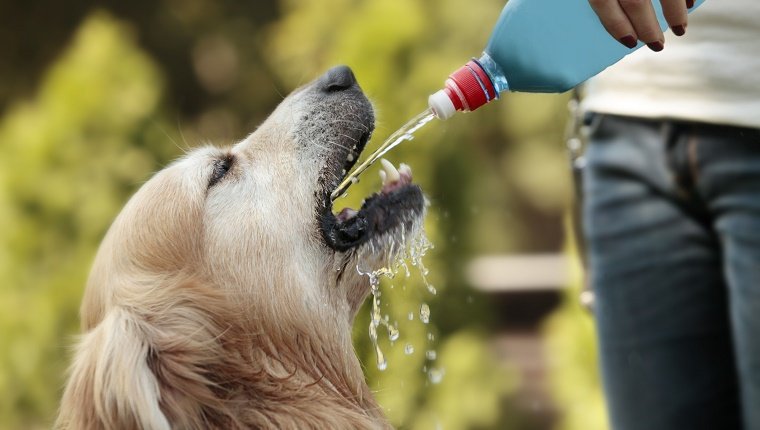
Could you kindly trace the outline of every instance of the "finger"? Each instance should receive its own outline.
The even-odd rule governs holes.
[[[662,6],[663,14],[667,22],[673,33],[677,36],[682,36],[685,32],[688,18],[687,11],[687,5],[685,0],[660,0]]]
[[[589,0],[590,5],[597,15],[608,33],[625,46],[630,49],[636,47],[638,38],[630,21],[617,0]]]
[[[619,0],[622,7],[629,19],[639,39],[645,43],[652,51],[661,51],[664,47],[664,37],[659,25],[655,12],[650,0]]]

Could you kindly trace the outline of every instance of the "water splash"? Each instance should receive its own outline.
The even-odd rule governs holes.
[[[407,231],[402,227],[399,235],[389,234],[384,237],[392,243],[386,243],[381,249],[387,250],[384,260],[385,264],[381,267],[372,271],[364,270],[357,265],[357,270],[360,274],[369,277],[372,305],[369,326],[369,336],[376,354],[376,365],[380,371],[387,369],[387,360],[379,345],[378,338],[378,329],[381,325],[386,328],[389,340],[393,342],[399,339],[400,333],[397,324],[390,324],[388,315],[381,317],[381,298],[380,283],[381,277],[392,279],[403,269],[406,276],[410,276],[407,260],[415,267],[424,268],[422,264],[422,258],[433,246],[427,238],[420,222],[416,222],[409,230],[413,234],[407,241]],[[429,321],[430,313],[427,303],[422,306],[428,309],[425,318],[421,311],[420,318],[426,325]],[[371,244],[365,252],[374,254],[380,244]],[[372,259],[368,256],[360,255],[359,262]],[[411,347],[411,351],[406,355],[413,353],[413,347],[408,343],[405,347],[405,353],[407,353],[407,348]],[[414,314],[410,313],[411,320]]]
[[[398,330],[388,324],[387,320],[380,317],[380,293],[379,289],[380,281],[379,276],[385,273],[384,268],[367,274],[370,280],[372,300],[372,308],[370,317],[369,332],[369,336],[376,353],[376,361],[378,369],[382,371],[387,368],[387,361],[382,351],[379,346],[378,339],[378,328],[382,323],[387,329],[391,340],[397,339],[399,335]]]
[[[378,335],[377,328],[383,320],[380,317],[380,300],[379,283],[380,283],[378,275],[374,272],[368,274],[370,281],[372,300],[372,305],[371,318],[369,326],[369,336],[376,353],[376,360],[378,369],[382,371],[387,368],[387,361],[378,343]]]
[[[349,187],[359,181],[359,176],[369,167],[389,151],[406,140],[412,141],[414,137],[414,133],[434,119],[435,115],[430,108],[426,110],[414,117],[385,140],[383,144],[362,163],[351,172],[331,194],[331,200],[335,200],[344,195]]]
[[[429,274],[429,270],[424,266],[422,260],[416,261],[418,260],[412,260],[412,265],[418,267],[420,272],[421,277],[424,284],[429,293],[436,296],[437,292],[435,287],[428,281],[427,276]]]

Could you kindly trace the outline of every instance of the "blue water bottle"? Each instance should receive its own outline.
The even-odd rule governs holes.
[[[445,88],[429,96],[429,106],[438,119],[447,119],[458,111],[471,111],[497,98],[502,91],[560,93],[573,88],[641,47],[642,43],[633,49],[626,48],[609,35],[592,9],[587,0],[509,0],[501,13],[484,52],[480,58],[472,60],[450,75],[445,84]],[[663,32],[667,27],[659,0],[652,2]],[[696,0],[691,12],[705,1]]]

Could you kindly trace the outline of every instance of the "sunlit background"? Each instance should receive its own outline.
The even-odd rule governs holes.
[[[336,64],[349,64],[377,109],[378,125],[369,149],[426,107],[427,95],[440,88],[447,75],[482,50],[503,3],[499,0],[291,0],[280,1],[136,0],[121,2],[0,0],[0,346],[0,429],[49,428],[55,415],[78,323],[78,308],[89,267],[102,236],[126,200],[149,176],[188,148],[205,143],[232,144],[255,128],[287,93]],[[388,369],[379,372],[367,335],[368,307],[357,317],[354,339],[368,379],[393,425],[406,429],[604,429],[606,425],[597,372],[592,318],[578,303],[581,280],[566,227],[573,192],[563,138],[569,95],[509,95],[477,112],[430,124],[413,140],[388,155],[389,160],[408,163],[432,202],[425,225],[434,248],[424,260],[438,294],[433,296],[421,284],[417,272],[382,283],[382,314],[397,322],[402,335],[393,344],[383,335],[379,344],[388,357]],[[379,186],[375,166],[338,206],[353,204]],[[423,302],[430,305],[432,322],[423,325],[417,312]]]

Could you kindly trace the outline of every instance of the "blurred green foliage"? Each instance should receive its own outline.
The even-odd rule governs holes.
[[[0,356],[0,414],[3,428],[23,428],[46,425],[54,415],[77,324],[77,311],[88,268],[97,246],[109,224],[129,196],[145,177],[177,152],[157,121],[156,110],[161,96],[162,78],[151,62],[134,44],[128,29],[102,14],[96,14],[80,27],[68,51],[47,71],[34,100],[16,103],[0,122],[0,222],[4,227],[0,236],[2,299],[0,303],[0,334],[4,347]]]
[[[594,328],[592,311],[583,307],[580,301],[580,296],[585,280],[580,259],[571,242],[568,253],[572,262],[570,288],[565,290],[562,305],[545,323],[543,328],[546,335],[547,353],[549,360],[549,368],[552,375],[552,391],[556,401],[562,406],[562,415],[557,426],[557,430],[604,430],[608,428],[607,416],[598,371],[596,340]]]
[[[85,20],[71,27],[72,39],[55,41],[65,49],[41,74],[34,97],[0,101],[0,213],[0,391],[0,428],[48,428],[56,409],[77,324],[77,310],[90,262],[109,223],[140,184],[185,148],[207,141],[224,144],[243,137],[272,110],[279,97],[338,63],[349,64],[377,109],[378,124],[372,146],[426,107],[427,95],[438,89],[449,72],[479,53],[503,4],[502,0],[480,0],[463,8],[459,0],[285,0],[245,6],[232,2],[162,0],[109,5],[107,14],[86,1],[75,2]],[[356,318],[355,341],[369,380],[394,425],[411,429],[517,429],[530,428],[510,404],[520,381],[516,369],[495,359],[489,341],[499,310],[467,285],[463,270],[473,254],[556,251],[563,246],[562,216],[570,187],[562,146],[566,96],[512,94],[476,113],[430,124],[413,140],[388,155],[393,162],[407,162],[432,202],[425,227],[435,247],[424,260],[439,295],[427,293],[416,269],[408,279],[401,275],[382,284],[382,312],[398,323],[402,337],[393,345],[380,341],[390,366],[380,373],[368,340],[366,310]],[[555,394],[562,415],[560,426],[569,430],[604,428],[589,319],[567,304],[547,324],[550,354],[556,362]],[[339,205],[354,205],[380,185],[371,170]],[[431,324],[421,324],[417,314],[422,302],[431,304]],[[427,374],[432,370],[444,372],[441,382],[434,385]],[[6,80],[0,94],[14,94]],[[406,343],[415,347],[412,354],[404,353]],[[436,359],[425,358],[428,350],[436,352]]]

